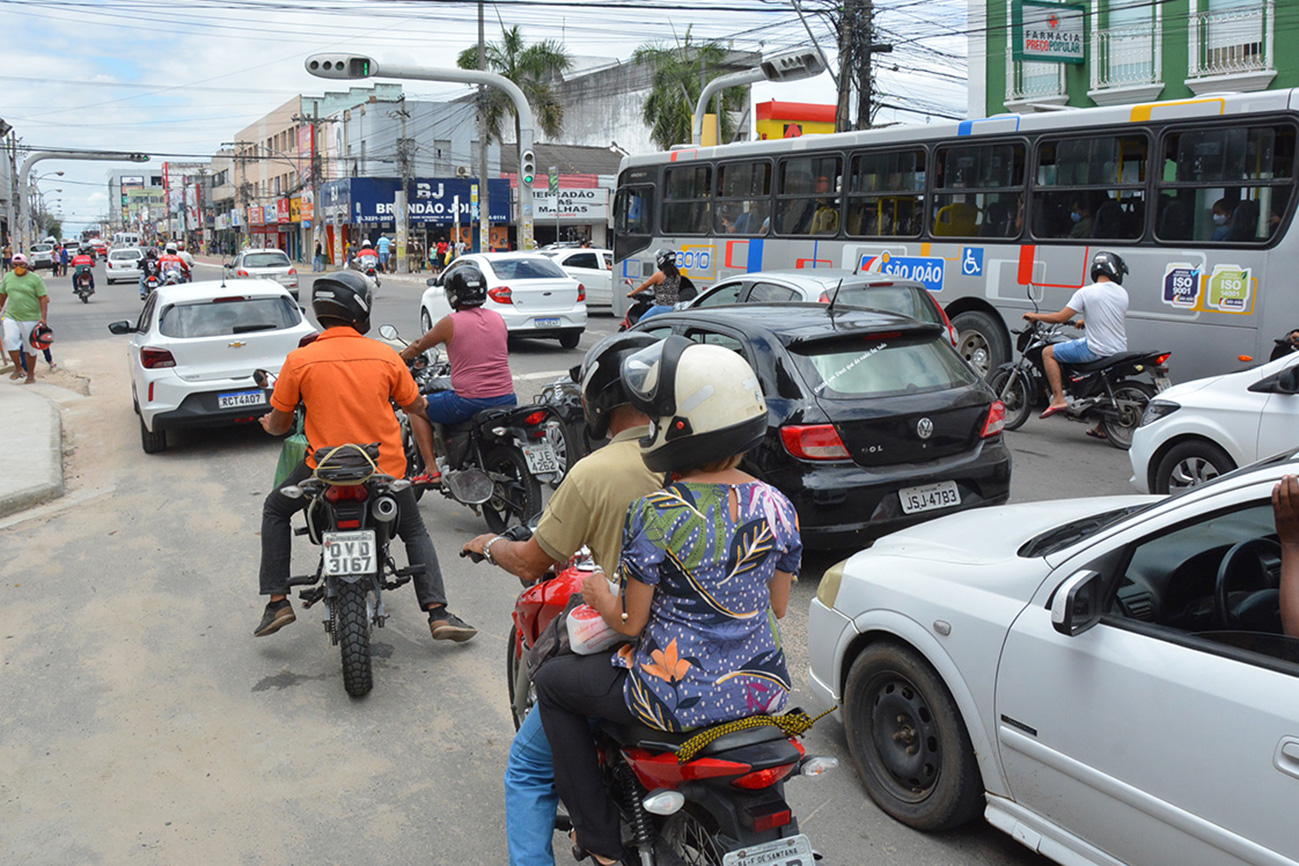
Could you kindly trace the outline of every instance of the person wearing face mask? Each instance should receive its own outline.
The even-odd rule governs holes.
[[[31,354],[31,363],[26,366],[25,385],[35,382],[35,355],[30,343],[32,332],[38,325],[47,325],[49,299],[45,283],[41,277],[29,269],[29,263],[25,255],[19,253],[12,256],[13,270],[4,274],[0,282],[0,327],[4,348],[8,351],[14,366],[10,378],[14,380],[24,379],[22,353]]]
[[[1072,239],[1090,238],[1093,234],[1094,220],[1091,203],[1080,199],[1073,202],[1070,214],[1073,226],[1069,233],[1068,237]]]
[[[1215,228],[1211,237],[1211,241],[1222,241],[1227,240],[1231,230],[1231,207],[1225,199],[1219,199],[1212,205],[1212,217]]]

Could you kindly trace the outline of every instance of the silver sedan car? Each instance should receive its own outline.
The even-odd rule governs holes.
[[[285,252],[278,249],[248,249],[241,252],[234,262],[226,265],[228,275],[238,278],[249,278],[272,279],[288,290],[294,300],[298,299],[299,287],[299,280],[296,269]]]

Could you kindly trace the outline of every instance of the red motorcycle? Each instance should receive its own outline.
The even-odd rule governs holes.
[[[722,733],[685,760],[678,755],[679,748],[712,728],[676,733],[640,726],[621,726],[603,720],[595,726],[608,794],[619,805],[624,827],[623,835],[637,852],[642,866],[678,862],[708,866],[808,866],[820,858],[799,828],[784,795],[784,780],[798,776],[816,777],[837,766],[836,758],[807,756],[798,736],[772,724]],[[514,625],[507,646],[507,684],[516,730],[535,703],[535,694],[528,673],[525,656],[544,630],[567,606],[595,565],[584,550],[520,593],[513,612]],[[517,525],[503,534],[510,540],[527,541],[531,530]],[[811,722],[797,708],[786,715]],[[478,563],[483,557],[462,552]]]

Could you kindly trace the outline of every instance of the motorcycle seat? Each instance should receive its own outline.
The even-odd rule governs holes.
[[[680,733],[668,732],[642,725],[619,725],[603,720],[598,727],[622,746],[640,747],[655,752],[674,752],[683,744],[708,728],[702,728]],[[697,756],[707,756],[751,745],[787,739],[788,735],[781,729],[773,725],[765,725],[726,734],[710,743],[699,752]]]
[[[1068,368],[1081,373],[1089,373],[1094,372],[1122,364],[1135,362],[1149,354],[1144,352],[1125,352],[1120,354],[1104,357],[1096,361],[1077,364],[1067,364]]]
[[[494,422],[507,423],[517,413],[527,413],[548,407],[529,404],[520,405],[492,407],[478,411],[469,421],[447,426],[450,431],[468,431],[471,427],[488,425]]]

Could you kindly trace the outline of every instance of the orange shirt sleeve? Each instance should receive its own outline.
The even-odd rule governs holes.
[[[400,406],[405,407],[414,402],[419,396],[420,392],[408,368],[393,349],[394,373],[390,391],[392,399]]]
[[[300,368],[293,357],[296,353],[290,353],[283,365],[270,400],[271,407],[287,413],[293,413],[301,399],[301,393]]]

